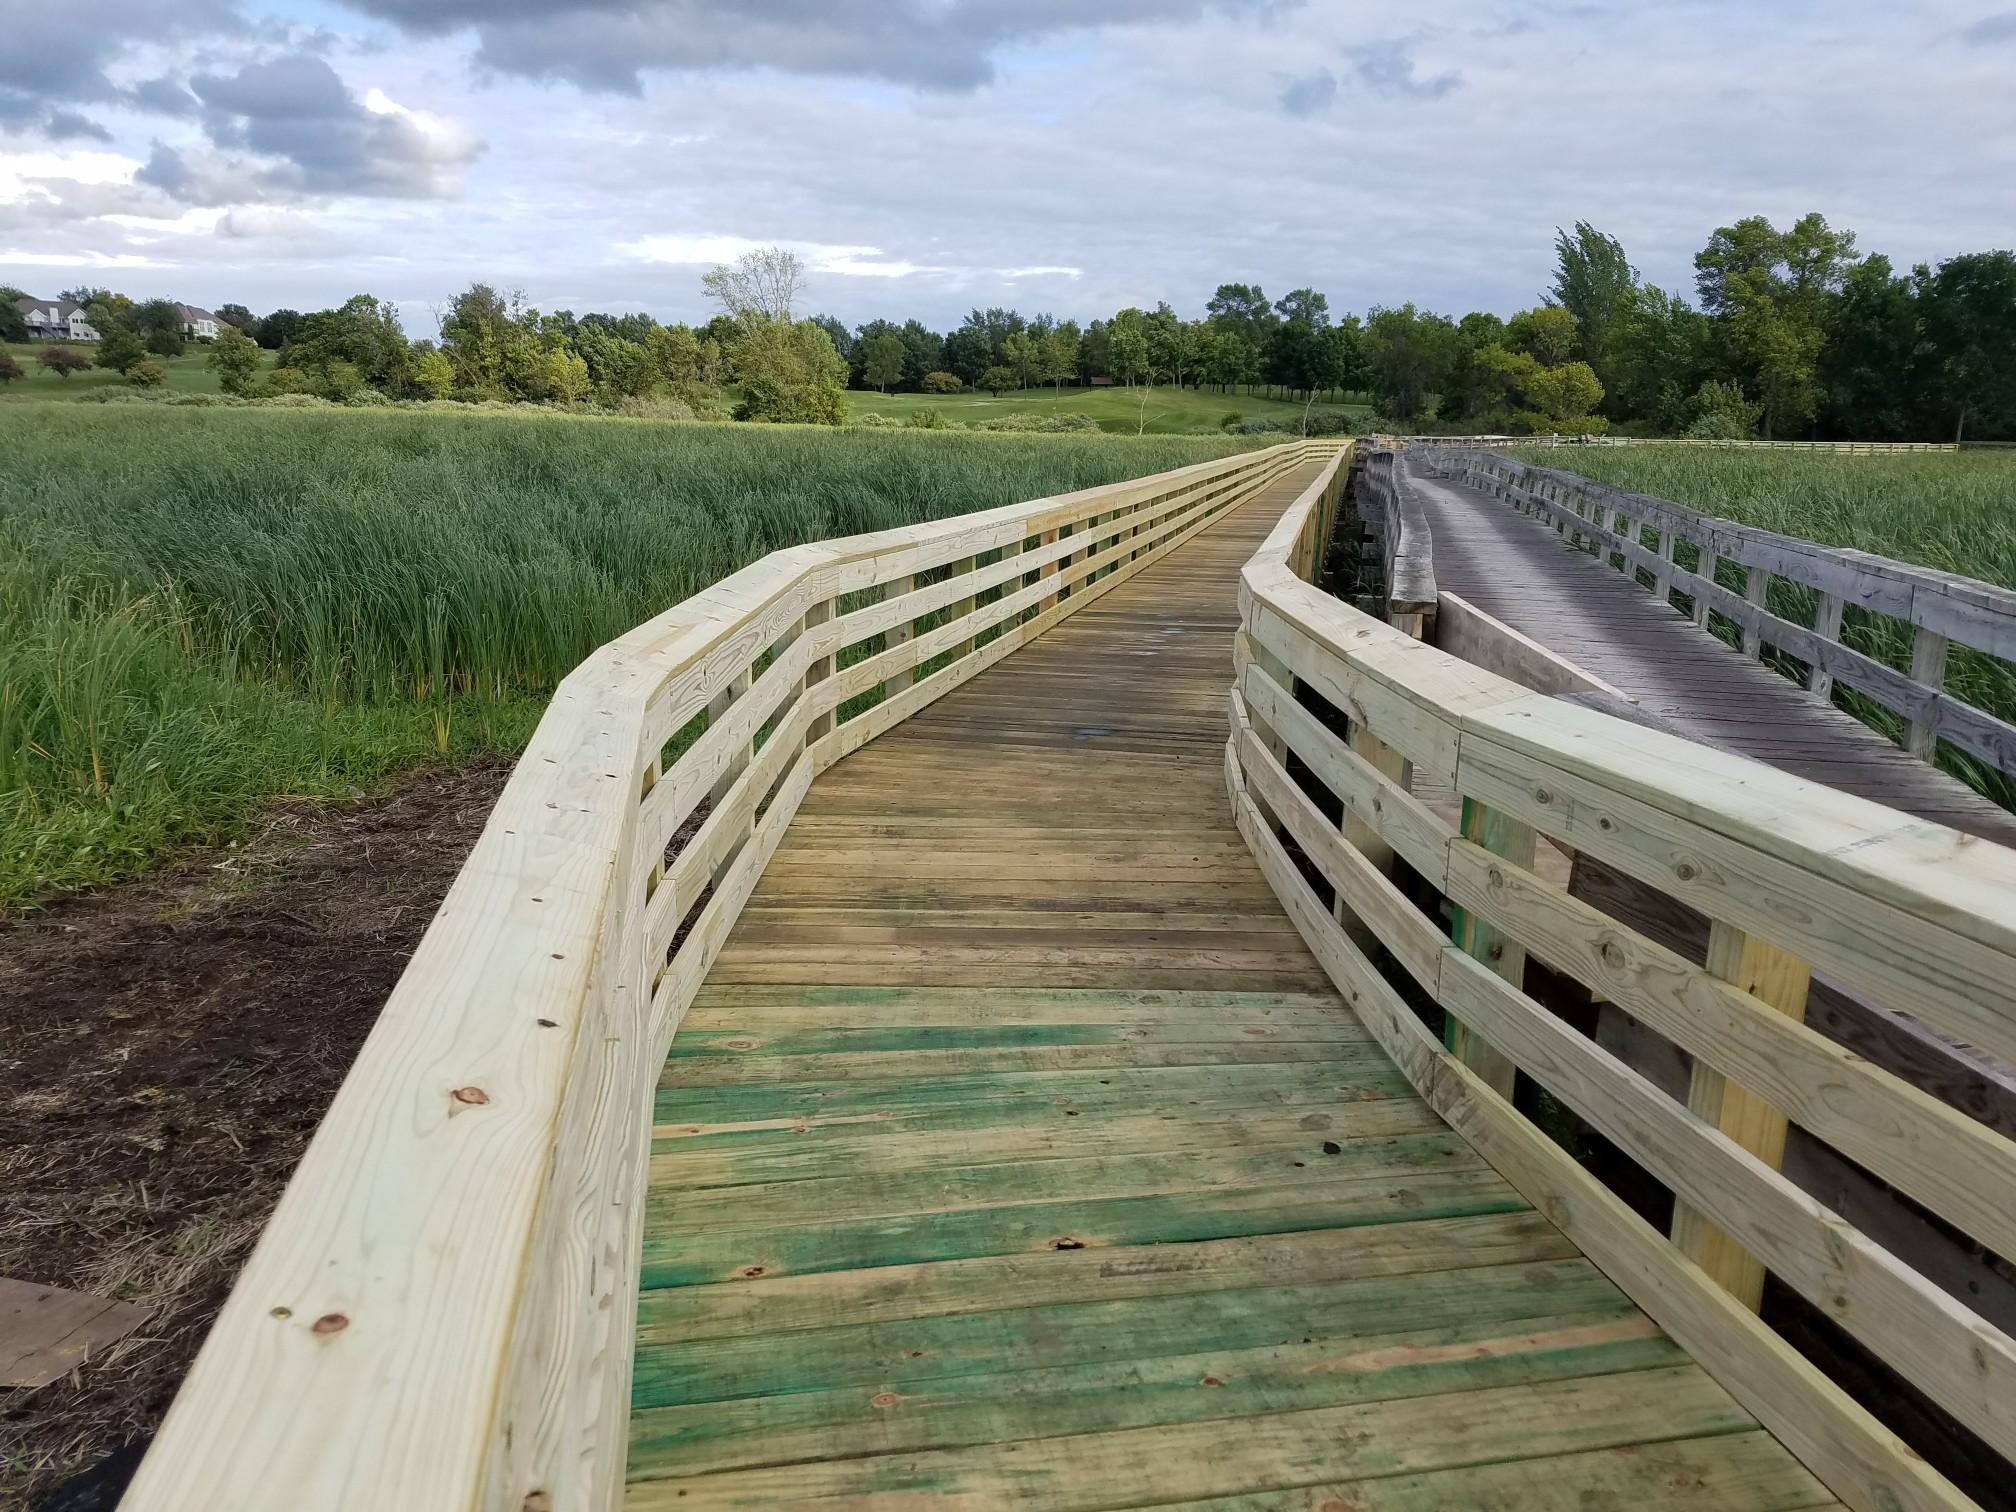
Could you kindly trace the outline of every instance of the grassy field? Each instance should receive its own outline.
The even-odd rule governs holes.
[[[8,344],[3,349],[17,360],[26,373],[24,379],[0,385],[0,401],[76,401],[103,389],[128,387],[122,374],[108,369],[92,368],[63,377],[37,364],[37,355],[48,343]],[[167,372],[163,387],[174,392],[220,394],[219,376],[207,367],[208,347],[191,343],[182,356],[170,358],[149,357]],[[88,356],[95,355],[96,346],[78,342],[76,349]],[[262,352],[262,361],[270,366],[273,354]]]
[[[1227,438],[1011,436],[680,424],[557,416],[21,405],[4,422],[13,465],[0,472],[0,909],[139,869],[178,843],[233,834],[265,796],[344,793],[432,759],[519,749],[554,682],[592,648],[770,549],[1100,484],[1234,452],[1254,443]]]
[[[935,410],[947,420],[968,423],[1015,415],[1088,414],[1106,431],[1133,436],[1145,424],[1146,434],[1180,433],[1196,427],[1217,428],[1228,413],[1295,423],[1303,414],[1302,404],[1254,395],[1182,389],[1166,386],[1130,389],[1118,386],[1093,388],[1032,388],[994,396],[981,392],[941,395],[906,393],[885,395],[857,389],[846,394],[850,419],[875,414],[901,420],[919,410]],[[1317,409],[1344,410],[1363,416],[1371,413],[1369,406],[1317,404]]]
[[[1735,520],[1825,544],[1855,548],[2016,589],[2016,453],[1972,452],[1858,458],[1825,454],[1649,447],[1530,449],[1519,454],[1537,465],[1560,468]],[[1959,697],[2006,720],[2016,721],[2016,667],[1956,646],[1948,665],[1947,686]],[[1898,621],[1869,617],[1851,608],[1844,619],[1844,641],[1902,671],[1909,666],[1908,635]],[[2016,783],[1942,747],[1941,763],[2009,808],[2016,807]],[[1772,612],[1810,626],[1816,603],[1809,590],[1775,579],[1770,590]],[[1896,715],[1842,689],[1836,696],[1869,722],[1893,734],[1902,726]],[[1717,580],[1740,593],[1743,586],[1737,569],[1724,563]]]

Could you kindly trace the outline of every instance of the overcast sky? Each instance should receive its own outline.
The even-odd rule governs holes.
[[[999,303],[1085,318],[1163,299],[1192,316],[1221,280],[1259,281],[1273,296],[1310,283],[1342,310],[1411,299],[1450,313],[1531,305],[1549,277],[1553,228],[1584,218],[1617,235],[1651,281],[1690,289],[1692,254],[1715,226],[1754,212],[1781,222],[1816,208],[1901,265],[2016,242],[2016,9],[1878,0],[788,0],[0,0],[0,279],[42,295],[85,281],[197,303],[316,309],[363,290],[399,302],[412,335],[433,335],[431,309],[475,278],[521,289],[535,306],[703,317],[700,272],[750,245],[793,245],[814,269],[809,307],[854,323],[883,314],[953,324],[969,307]]]

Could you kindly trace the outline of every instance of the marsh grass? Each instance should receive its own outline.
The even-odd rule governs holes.
[[[347,793],[424,762],[520,748],[554,683],[593,648],[770,550],[805,541],[886,528],[1132,477],[1241,450],[1252,442],[1211,438],[885,433],[526,416],[16,405],[5,413],[9,457],[0,488],[0,908],[141,868],[173,845],[230,834],[265,796]]]
[[[1849,547],[2016,589],[2016,455],[1994,451],[1862,457],[1823,454],[1648,447],[1522,450],[1523,460],[1576,473],[1733,520],[1828,545]],[[1947,668],[1946,688],[1957,697],[2004,720],[2016,721],[2016,665],[1955,645]],[[1842,639],[1847,645],[1900,671],[1909,670],[1911,646],[1908,626],[1851,607],[1844,613]],[[2016,781],[1942,743],[1939,764],[2006,807],[2016,808]],[[1818,605],[1812,589],[1774,578],[1768,593],[1772,614],[1811,627]],[[1835,701],[1896,739],[1903,721],[1890,710],[1836,683]],[[1743,569],[1721,562],[1716,582],[1738,594],[1744,590]],[[1767,648],[1766,656],[1782,669],[1803,678],[1806,664]],[[1710,628],[1733,645],[1739,639],[1736,625],[1712,614]],[[1697,554],[1682,542],[1675,555],[1682,568],[1698,570]]]

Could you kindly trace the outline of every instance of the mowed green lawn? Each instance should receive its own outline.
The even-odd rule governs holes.
[[[6,343],[3,349],[19,363],[26,375],[23,379],[0,385],[0,400],[75,400],[109,388],[128,388],[123,373],[96,367],[63,376],[38,364],[38,354],[51,343]],[[169,358],[149,357],[166,371],[165,388],[175,392],[215,394],[221,392],[217,374],[207,366],[208,346],[192,342],[181,356]],[[91,343],[63,343],[94,359],[98,348]],[[270,368],[273,353],[261,351],[262,365]]]
[[[851,389],[846,396],[851,420],[873,413],[900,420],[919,410],[935,410],[948,421],[968,423],[1016,415],[1088,414],[1106,431],[1123,434],[1174,434],[1200,427],[1217,428],[1227,414],[1294,422],[1303,415],[1303,405],[1263,396],[1158,386],[1145,388],[1099,387],[1031,388],[994,396],[977,390],[954,395],[899,393],[887,395]],[[1370,406],[1318,403],[1314,408],[1370,415]]]

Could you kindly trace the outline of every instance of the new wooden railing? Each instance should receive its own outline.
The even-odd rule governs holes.
[[[1767,644],[1802,663],[1805,686],[1825,696],[1838,681],[1899,716],[1904,748],[1929,761],[1941,740],[1999,772],[2016,775],[2016,726],[1956,696],[1946,688],[1950,652],[1955,645],[1994,659],[1969,670],[2014,695],[2016,687],[2016,591],[1848,548],[1831,547],[1705,514],[1668,500],[1627,492],[1563,471],[1539,468],[1493,452],[1434,448],[1425,453],[1431,465],[1544,522],[1670,602],[1675,593],[1685,598],[1696,623],[1707,626],[1713,613],[1734,625],[1743,652],[1757,659]],[[1909,641],[1908,673],[1842,643],[1843,618],[1847,609],[1898,622]],[[1800,624],[1773,610],[1771,589],[1774,578],[1806,590],[1811,624]],[[1722,563],[1745,581],[1740,593],[1716,581]],[[1682,543],[1691,548],[1691,569],[1674,558]]]
[[[495,810],[316,1134],[122,1504],[135,1512],[356,1512],[549,1512],[614,1506],[623,1482],[639,1240],[654,1087],[675,1028],[816,773],[1088,605],[1331,443],[1297,442],[1144,479],[770,555],[600,650],[562,683]]]
[[[1226,774],[1239,825],[1271,884],[1325,970],[1423,1097],[1846,1503],[1865,1512],[1971,1506],[1966,1497],[1756,1315],[1767,1270],[2001,1455],[2016,1458],[2016,1341],[1786,1179],[1776,1168],[1789,1123],[1799,1125],[1995,1254],[2016,1257],[2016,1142],[1805,1027],[1800,1018],[1814,971],[2005,1058],[2016,1058],[2016,853],[1526,688],[1456,659],[1319,591],[1292,567],[1336,504],[1334,470],[1304,494],[1244,570]],[[1660,890],[1713,921],[1707,963],[1698,966],[1546,880],[1534,863],[1542,836]],[[1539,964],[1619,1007],[1693,1058],[1684,1102],[1666,1094],[1536,997]],[[1671,1232],[1661,1231],[1580,1165],[1512,1100],[1519,1076],[1534,1081],[1673,1192]],[[1462,795],[1460,832],[1409,791],[1414,780]]]

